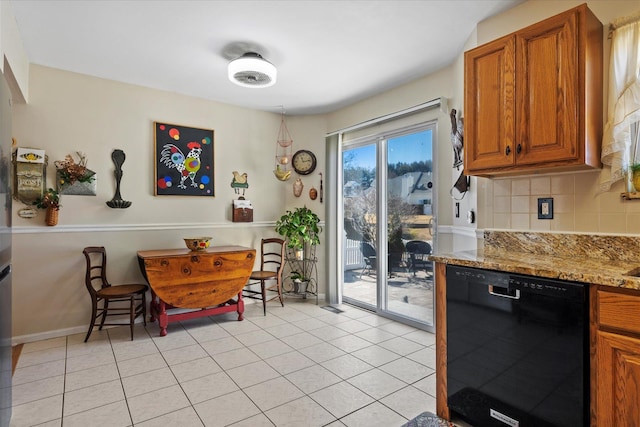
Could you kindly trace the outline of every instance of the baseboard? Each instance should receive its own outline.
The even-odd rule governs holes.
[[[79,326],[75,327],[42,332],[31,334],[12,337],[11,344],[13,346],[33,342],[56,338],[82,333],[82,334],[86,334],[87,330],[87,325],[83,326]],[[318,305],[325,303],[325,294],[321,293],[318,296]],[[315,295],[307,295],[306,301],[315,302]],[[295,299],[303,300],[302,296],[290,295],[290,300]],[[245,299],[245,305],[258,302]],[[138,318],[135,323],[141,323],[144,321],[140,318]],[[287,299],[285,294],[285,303]]]
[[[23,347],[23,344],[19,344],[17,345],[12,347],[12,377],[15,372],[16,367]]]
[[[87,333],[87,326],[79,326],[70,328],[47,331],[31,334],[19,336],[12,337],[12,345],[15,346],[15,345],[33,342],[62,337],[69,335],[72,335],[80,333]]]

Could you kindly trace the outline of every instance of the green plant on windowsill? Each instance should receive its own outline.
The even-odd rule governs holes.
[[[636,192],[640,191],[640,163],[634,163],[629,166],[628,169],[631,175],[630,179],[633,186],[633,188]]]

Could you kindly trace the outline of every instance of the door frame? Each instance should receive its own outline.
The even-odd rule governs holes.
[[[354,139],[345,144],[341,137],[338,142],[337,160],[339,175],[339,181],[336,187],[338,195],[339,213],[337,220],[338,233],[343,234],[344,215],[343,202],[344,198],[343,189],[343,154],[345,148],[355,148],[375,144],[376,156],[376,186],[378,194],[387,194],[388,141],[394,138],[430,130],[432,131],[432,146],[431,150],[432,168],[431,173],[435,180],[437,176],[436,163],[437,155],[438,127],[438,119],[435,118],[418,123],[409,125],[402,125],[398,128]],[[374,308],[376,314],[385,317],[431,332],[435,332],[435,276],[433,287],[433,316],[430,324],[424,323],[413,318],[403,316],[396,312],[389,311],[388,307],[387,282],[388,263],[382,262],[377,264],[376,283],[376,302],[375,307],[348,297],[343,298],[342,292],[344,284],[343,274],[338,282],[338,300],[362,308],[370,310]],[[383,201],[377,196],[376,201],[376,216],[378,224],[385,224],[384,227],[376,227],[376,239],[382,252],[381,258],[385,260],[387,253],[388,241],[386,224],[388,224],[387,197]],[[436,224],[437,200],[437,186],[434,185],[432,195],[432,224]],[[433,248],[437,247],[437,234],[434,226],[431,230]],[[343,256],[339,256],[337,268],[342,274],[344,267]],[[338,239],[340,244],[338,253],[343,254],[342,238]]]

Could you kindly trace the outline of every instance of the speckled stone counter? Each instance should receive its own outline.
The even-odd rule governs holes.
[[[436,262],[455,265],[488,269],[593,284],[640,290],[640,278],[632,274],[640,274],[640,237],[553,233],[490,231],[484,231],[484,250],[464,251],[447,254],[440,253],[431,255],[430,259]]]

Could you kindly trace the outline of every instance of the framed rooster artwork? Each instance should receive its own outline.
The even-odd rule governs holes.
[[[155,158],[155,195],[214,196],[214,131],[159,122],[154,122]]]

